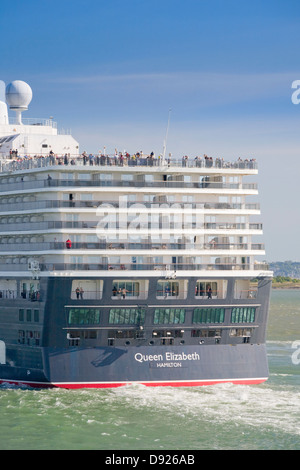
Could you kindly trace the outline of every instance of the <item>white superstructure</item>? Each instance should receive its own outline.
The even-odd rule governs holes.
[[[68,154],[75,156],[79,154],[79,144],[71,135],[58,133],[57,126],[53,119],[23,118],[22,113],[27,110],[32,98],[32,90],[28,84],[17,79],[6,86],[5,101],[0,101],[0,159],[2,160],[19,156],[26,156],[30,158],[35,156],[48,155],[51,151],[55,154],[61,155]],[[17,116],[9,118],[7,105]]]
[[[123,278],[131,278],[137,275],[144,280],[160,275],[165,278],[188,277],[222,278],[237,277],[247,278],[270,275],[266,264],[256,262],[255,256],[265,254],[263,244],[251,241],[262,232],[262,224],[249,221],[251,216],[260,214],[259,204],[248,202],[248,198],[258,194],[256,183],[244,183],[244,177],[258,174],[255,160],[239,160],[232,163],[210,158],[160,160],[150,155],[78,155],[78,149],[67,152],[60,140],[73,137],[58,135],[52,125],[0,125],[1,130],[10,128],[13,146],[19,152],[9,161],[1,164],[0,225],[0,275],[10,271],[22,277],[28,270],[45,277],[53,275],[105,278],[116,272]],[[19,157],[28,147],[32,149],[35,145],[47,151],[34,154],[33,158]],[[27,144],[14,146],[23,140]]]

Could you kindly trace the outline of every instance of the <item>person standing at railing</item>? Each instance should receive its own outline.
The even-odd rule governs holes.
[[[72,243],[70,239],[69,238],[66,242],[66,247],[67,249],[71,249]]]
[[[83,299],[83,295],[84,291],[82,287],[80,289],[80,293],[79,291],[80,295],[80,299],[82,300]]]

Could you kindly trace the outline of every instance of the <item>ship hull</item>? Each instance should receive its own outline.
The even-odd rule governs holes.
[[[207,345],[165,348],[160,347],[112,348],[107,347],[74,349],[62,349],[45,348],[41,353],[44,367],[39,369],[35,367],[28,368],[20,367],[0,366],[0,383],[22,384],[34,387],[59,387],[68,389],[91,388],[110,388],[133,384],[142,384],[146,386],[202,386],[228,382],[238,384],[258,384],[268,379],[268,368],[265,345],[239,344],[241,345]]]
[[[117,387],[135,383],[150,386],[197,386],[228,382],[240,384],[254,384],[264,382],[268,377],[268,367],[265,340],[265,334],[270,294],[271,280],[259,280],[256,298],[236,299],[234,292],[235,278],[228,278],[227,295],[223,298],[198,300],[193,293],[195,281],[189,278],[190,292],[184,303],[180,299],[156,298],[156,279],[150,280],[147,305],[145,300],[118,299],[111,294],[113,279],[106,279],[102,300],[74,299],[70,298],[77,282],[73,278],[58,279],[41,279],[41,295],[38,301],[32,302],[27,299],[2,299],[0,314],[6,321],[0,340],[0,383],[22,384],[34,387],[60,387],[68,389]],[[144,308],[145,317],[142,323],[125,324],[110,318],[110,313],[121,308]],[[191,319],[196,306],[208,310],[221,308],[225,313],[218,323],[196,323]],[[183,307],[186,315],[181,323],[166,324],[164,318],[159,325],[155,312],[158,307],[169,309]],[[232,308],[241,306],[256,310],[256,316],[251,323],[231,323]],[[84,323],[83,318],[71,316],[72,312],[97,311],[101,308],[101,318],[96,324]],[[236,336],[231,334],[237,330],[246,331],[246,335]],[[10,338],[18,338],[18,344],[13,344]],[[35,319],[33,312],[38,313],[39,317]],[[26,316],[29,308],[31,317]]]

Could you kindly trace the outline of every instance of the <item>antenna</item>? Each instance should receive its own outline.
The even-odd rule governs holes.
[[[170,121],[171,109],[169,109],[168,120],[167,128],[166,133],[166,134],[163,147],[163,157],[162,159],[164,163],[165,157],[166,149],[168,134]]]

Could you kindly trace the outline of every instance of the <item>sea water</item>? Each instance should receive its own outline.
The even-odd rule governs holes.
[[[40,390],[4,386],[0,387],[0,450],[65,450],[151,450],[157,452],[169,450],[293,450],[300,449],[300,290],[273,290],[268,327],[267,346],[270,374],[268,381],[259,385],[239,385],[225,384],[193,388],[149,387],[134,385],[114,389],[82,390],[64,390],[60,389]]]

